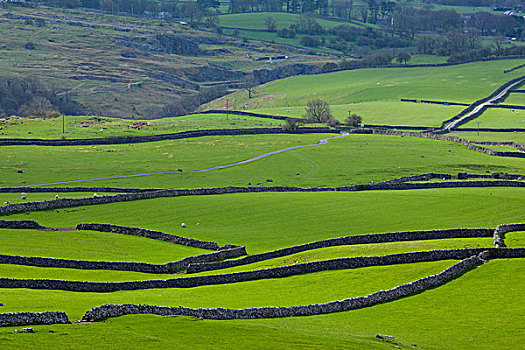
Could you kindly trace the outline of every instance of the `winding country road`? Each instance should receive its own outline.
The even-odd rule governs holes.
[[[474,115],[487,106],[493,104],[497,100],[501,98],[508,93],[508,91],[521,84],[525,81],[525,76],[523,78],[507,87],[495,96],[477,106],[471,111],[460,118],[451,122],[447,125],[446,125],[444,129],[449,131],[455,127],[459,124],[464,120]]]
[[[248,163],[277,154],[296,149],[322,145],[328,143],[328,140],[341,138],[349,135],[349,133],[343,133],[340,135],[320,140],[318,143],[312,144],[295,146],[270,152],[245,160],[224,165],[221,165],[207,168],[185,171],[170,171],[123,175],[103,177],[83,179],[46,183],[30,185],[26,186],[28,187],[54,185],[74,183],[91,181],[115,179],[136,177],[166,174],[185,173],[197,173],[221,169]]]

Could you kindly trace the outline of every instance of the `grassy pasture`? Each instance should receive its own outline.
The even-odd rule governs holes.
[[[490,108],[485,111],[482,115],[463,125],[459,128],[477,128],[479,124],[479,128],[525,128],[525,110],[514,110],[506,109]]]
[[[444,67],[364,69],[338,72],[309,76],[297,76],[261,85],[257,88],[253,98],[249,99],[246,91],[240,91],[209,103],[206,108],[217,108],[225,104],[226,99],[234,102],[234,108],[257,109],[264,108],[283,107],[283,111],[292,107],[304,107],[308,101],[319,98],[327,101],[332,105],[341,105],[374,102],[397,102],[402,98],[435,100],[466,103],[471,103],[483,97],[487,96],[503,83],[521,75],[516,71],[503,75],[502,71],[523,63],[523,59],[512,60],[481,62]],[[396,110],[399,105],[391,105],[391,108],[385,110],[375,121],[381,125],[381,118],[390,123],[400,113]],[[418,104],[410,104],[399,108],[418,108]],[[412,114],[415,121],[419,116],[417,112]],[[444,119],[451,117],[453,113]],[[367,118],[363,122],[368,123]]]
[[[525,93],[511,93],[502,103],[502,104],[519,105],[524,106],[525,104]]]
[[[220,21],[219,26],[242,28],[247,29],[261,29],[266,30],[267,28],[265,23],[266,17],[270,16],[274,18],[276,23],[276,28],[279,29],[287,28],[291,25],[297,23],[301,15],[300,14],[276,12],[258,12],[255,13],[224,14],[219,16]],[[322,27],[328,30],[337,26],[344,24],[356,27],[358,25],[342,20],[338,21],[318,18],[317,21]]]
[[[2,289],[3,308],[5,312],[63,310],[74,319],[79,319],[89,308],[107,303],[135,303],[171,306],[241,308],[245,307],[286,306],[325,302],[368,294],[381,289],[387,289],[441,271],[454,263],[454,261],[440,261],[412,264],[372,267],[350,270],[327,271],[284,278],[262,280],[220,285],[203,286],[188,289],[181,288],[154,289],[134,291],[122,291],[110,293],[83,293],[62,291]],[[311,286],[323,283],[332,287],[313,290]]]
[[[254,162],[229,168],[200,173],[179,173],[86,182],[79,182],[79,186],[150,187],[159,188],[186,188],[224,186],[232,185],[239,186],[267,184],[266,179],[273,179],[273,185],[321,186],[335,186],[388,180],[396,177],[431,172],[444,172],[448,173],[497,171],[525,173],[525,166],[522,159],[496,157],[469,150],[458,144],[425,139],[375,135],[351,135],[344,138],[330,141],[324,145],[285,152]],[[16,186],[108,176],[164,171],[191,170],[230,163],[250,158],[263,153],[297,145],[317,143],[320,139],[332,136],[322,134],[288,135],[260,135],[209,137],[128,145],[53,147],[12,146],[0,148],[0,186]],[[53,156],[53,167],[49,166],[49,156]],[[22,174],[16,174],[18,168],[24,169]]]
[[[356,234],[466,227],[494,227],[499,224],[523,221],[522,209],[525,204],[524,188],[467,188],[461,189],[318,193],[278,193],[238,194],[165,198],[79,207],[77,211],[65,210],[32,212],[30,216],[23,214],[9,215],[8,219],[33,219],[43,225],[54,227],[71,227],[81,222],[97,222],[140,227],[167,232],[183,236],[229,244],[245,245],[249,254],[258,253],[319,240]],[[184,229],[180,227],[181,221],[188,226]],[[154,215],[149,215],[151,208],[155,208]]]
[[[77,116],[65,116],[65,134],[62,133],[62,118],[13,118],[8,120],[0,121],[0,138],[27,138],[60,139],[63,135],[67,138],[94,138],[124,136],[142,136],[180,132],[192,130],[271,127],[278,127],[282,121],[255,117],[218,114],[196,114],[178,117],[149,120],[133,120],[107,117]],[[141,122],[149,124],[136,128],[130,126],[137,125]]]
[[[348,112],[356,113],[362,116],[365,124],[417,126],[439,127],[442,121],[447,119],[461,111],[465,107],[457,106],[445,106],[441,105],[403,102],[393,101],[377,101],[375,102],[366,102],[337,105],[331,105],[330,108],[335,118],[342,122],[348,117]],[[294,106],[290,107],[265,107],[251,110],[254,112],[295,117],[300,117],[304,115],[305,111],[305,106]]]
[[[481,348],[501,349],[518,348],[523,346],[521,320],[523,308],[515,297],[524,286],[516,281],[522,280],[524,263],[519,260],[499,260],[490,262],[446,285],[405,299],[356,311],[321,316],[281,319],[218,321],[193,319],[185,317],[127,316],[96,324],[36,326],[36,333],[31,338],[25,335],[7,333],[15,327],[4,327],[0,341],[4,348],[13,348],[23,346],[30,348],[35,340],[40,344],[66,347],[91,348],[84,339],[97,339],[98,346],[114,349],[130,346],[148,348],[158,348],[159,344],[184,348],[205,348],[211,345],[233,348],[270,348],[274,346],[290,348],[303,348],[307,346],[353,349],[391,348],[391,345],[377,341],[374,337],[376,333],[393,335],[399,340],[422,348],[439,349],[471,349],[473,344]],[[12,308],[27,310],[18,304],[18,299],[34,300],[37,305],[47,304],[59,309],[62,305],[73,311],[72,316],[81,315],[80,307],[84,307],[97,300],[98,295],[89,296],[89,300],[80,300],[73,295],[74,303],[62,304],[67,292],[7,290],[9,301],[13,300],[17,303]],[[366,293],[367,288],[375,290],[393,280],[385,281],[392,269],[384,269],[380,275],[369,269],[359,279],[359,283],[344,283],[344,294],[347,296],[357,292]],[[270,295],[262,295],[253,288],[237,300],[228,302],[229,297],[226,292],[220,295],[221,302],[230,305],[242,305],[249,296],[255,299],[247,301],[252,305],[259,302],[257,298],[272,299]],[[311,292],[317,289],[310,289],[305,293],[294,292],[294,298],[300,296],[304,299],[317,299]],[[141,297],[142,301],[149,298],[156,302],[164,296],[164,290],[160,296]],[[334,273],[331,280],[340,285],[341,274]],[[200,298],[213,292],[203,289],[196,298]],[[431,267],[425,262],[426,273],[432,268],[438,270],[437,263]],[[512,336],[504,336],[510,328],[515,331]],[[272,281],[267,287],[277,286],[280,281]],[[410,276],[416,276],[418,271],[410,271]],[[283,295],[283,290],[279,289],[276,294]],[[231,336],[240,341],[232,343]],[[48,333],[51,328],[58,333]],[[123,296],[114,296],[117,301]],[[265,284],[260,290],[267,290]],[[338,290],[329,293],[336,295]],[[401,348],[413,348],[405,345]]]
[[[200,275],[209,275],[256,270],[282,266],[287,266],[299,263],[357,256],[378,256],[415,251],[421,251],[437,249],[453,249],[485,247],[492,246],[492,238],[474,238],[472,239],[454,239],[408,242],[400,242],[370,245],[341,246],[318,249],[238,267],[192,274],[191,276]],[[99,270],[83,270],[60,268],[44,268],[18,265],[0,264],[0,277],[19,278],[52,279],[99,282],[110,282],[157,279],[166,279],[188,277],[184,274],[153,274],[123,271]],[[127,246],[120,244],[118,248],[122,250],[121,255],[132,256],[126,261],[131,261],[137,253],[133,250],[137,248],[132,245]],[[89,253],[83,251],[77,257],[78,249],[70,249],[68,258],[80,259]],[[55,246],[50,245],[41,256],[56,256]],[[115,259],[107,252],[103,259],[114,261],[123,257],[119,256]],[[10,240],[4,240],[10,249],[17,248],[11,246]],[[30,239],[26,241],[28,245],[36,244]],[[96,254],[89,255],[89,259],[93,259]],[[65,238],[63,246],[68,244]],[[170,251],[165,247],[160,247],[167,251]],[[143,243],[149,246],[149,241]],[[31,254],[23,253],[25,257]]]
[[[85,260],[126,261],[157,263],[164,263],[181,259],[187,256],[209,253],[211,251],[202,249],[129,235],[90,231],[48,231],[0,229],[0,236],[3,243],[0,249],[0,254],[12,255],[46,257]]]
[[[481,141],[479,142],[488,141],[503,141],[514,142],[522,144],[525,144],[525,132],[514,132],[510,133],[504,132],[481,132],[453,131],[450,135],[474,141]]]

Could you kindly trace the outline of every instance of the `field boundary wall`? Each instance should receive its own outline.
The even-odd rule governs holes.
[[[336,246],[366,244],[374,244],[394,242],[459,238],[493,237],[494,232],[494,228],[485,228],[463,229],[451,229],[420,231],[412,231],[368,234],[356,235],[317,241],[285,248],[263,253],[251,255],[239,259],[216,262],[197,264],[190,264],[187,270],[188,274],[234,267],[251,264],[258,262],[291,255],[306,251]]]
[[[0,327],[7,326],[37,325],[65,324],[69,324],[71,323],[66,313],[62,312],[19,312],[15,313],[0,313]]]
[[[108,224],[92,223],[81,223],[76,226],[76,230],[84,230],[104,232],[109,232],[130,235],[143,237],[172,243],[182,245],[203,249],[213,250],[217,250],[221,249],[217,242],[205,241],[192,238],[189,238],[157,231],[134,227],[121,226]]]
[[[56,268],[84,269],[95,270],[106,270],[129,271],[153,274],[171,274],[185,270],[189,264],[201,263],[234,258],[241,256],[246,255],[245,247],[233,247],[235,248],[225,249],[212,253],[186,257],[180,260],[163,264],[153,264],[137,262],[120,262],[98,261],[92,261],[38,257],[31,257],[7,255],[0,255],[0,264],[8,264],[30,266]]]
[[[246,319],[275,318],[318,315],[359,309],[395,300],[424,291],[443,284],[469,271],[486,262],[486,254],[481,253],[466,258],[437,274],[425,277],[415,281],[400,285],[386,291],[382,290],[362,297],[357,297],[325,303],[287,307],[268,307],[237,309],[214,308],[200,309],[194,309],[183,307],[164,307],[152,305],[135,305],[131,304],[119,305],[109,304],[93,308],[83,316],[82,321],[100,321],[111,317],[115,317],[132,314],[179,315],[197,317],[203,319],[215,319],[219,320],[232,319]]]
[[[64,208],[88,205],[103,204],[159,198],[198,195],[216,195],[237,193],[290,192],[316,192],[349,191],[388,190],[436,189],[437,188],[464,188],[493,187],[525,187],[525,182],[506,180],[498,180],[484,181],[479,181],[437,182],[431,183],[385,183],[363,184],[333,188],[332,187],[308,188],[276,186],[264,187],[228,187],[212,188],[190,189],[172,189],[157,191],[149,191],[136,193],[116,194],[118,195],[70,199],[66,198],[61,198],[53,200],[30,202],[25,202],[7,205],[0,208],[0,215],[7,215],[16,213]]]
[[[167,288],[190,288],[208,285],[217,285],[259,280],[280,278],[317,272],[346,269],[353,269],[372,266],[382,266],[448,260],[460,260],[487,251],[491,258],[495,259],[502,258],[525,258],[525,248],[474,248],[467,249],[438,250],[396,254],[381,256],[345,258],[326,260],[258,270],[216,275],[196,276],[162,280],[152,280],[121,282],[89,282],[45,279],[22,279],[0,278],[0,288],[17,288],[51,290],[59,290],[79,292],[89,292],[106,293],[125,290],[137,290]]]

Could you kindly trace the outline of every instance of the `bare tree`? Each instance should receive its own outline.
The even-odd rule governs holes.
[[[28,103],[20,107],[20,113],[24,116],[45,116],[54,110],[52,104],[47,98],[38,96],[40,97],[35,97]]]
[[[265,24],[268,30],[268,31],[272,32],[276,30],[276,23],[275,19],[271,16],[267,16],[265,19]]]
[[[242,84],[244,90],[245,89],[247,91],[250,99],[252,98],[252,95],[255,90],[255,88],[259,83],[255,77],[251,75],[248,75],[244,80]]]

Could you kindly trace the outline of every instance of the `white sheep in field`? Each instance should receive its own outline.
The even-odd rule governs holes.
[[[186,227],[185,223],[181,223],[181,225],[184,229]]]
[[[11,204],[10,203],[9,201],[6,201],[2,204],[7,205]]]
[[[93,197],[99,197],[99,196],[96,192],[95,194],[94,192]]]
[[[22,200],[26,200],[26,196],[24,195],[22,195],[21,198]]]
[[[55,199],[59,199],[59,195],[57,194],[55,197]]]

